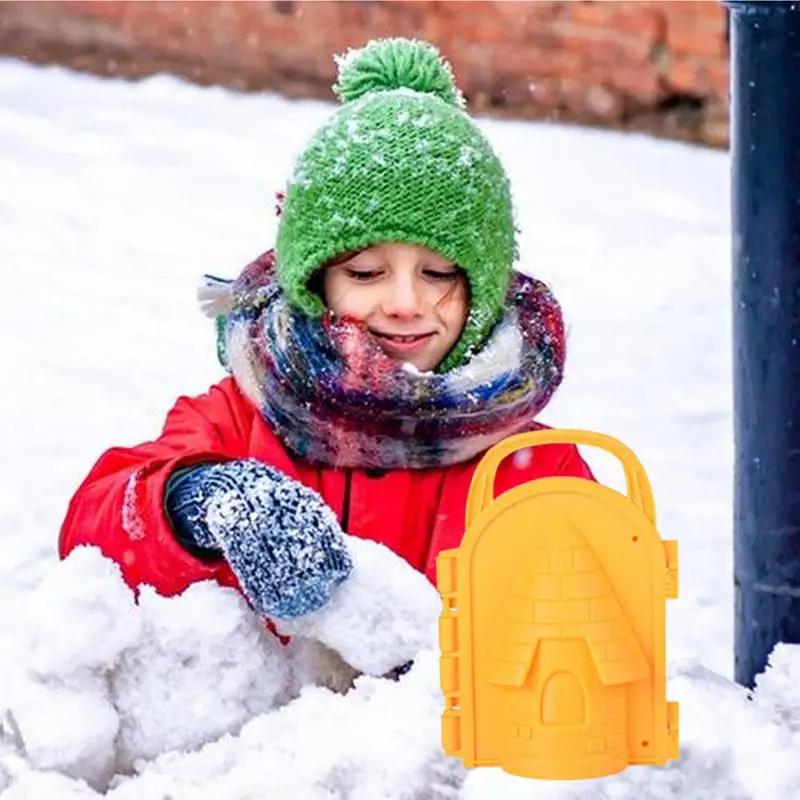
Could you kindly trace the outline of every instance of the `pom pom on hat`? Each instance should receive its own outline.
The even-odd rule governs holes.
[[[435,48],[426,42],[399,38],[373,40],[363,48],[352,49],[342,56],[335,57],[339,75],[338,81],[333,88],[334,93],[344,103],[351,102],[373,92],[398,90],[404,88],[417,92],[433,95],[458,108],[464,108],[464,98],[457,86],[451,69]]]

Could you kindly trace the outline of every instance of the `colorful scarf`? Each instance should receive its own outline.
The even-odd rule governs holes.
[[[533,419],[547,403],[562,380],[565,348],[561,310],[545,284],[517,272],[510,290],[506,315],[497,325],[487,343],[465,365],[444,374],[424,373],[390,358],[371,337],[363,323],[335,318],[331,312],[318,319],[305,316],[290,306],[274,277],[274,253],[270,250],[248,266],[235,282],[208,277],[199,297],[207,315],[218,318],[220,360],[292,454],[309,462],[344,468],[435,468],[467,461],[508,436],[531,428]]]

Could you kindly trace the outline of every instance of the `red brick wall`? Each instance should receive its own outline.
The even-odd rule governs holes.
[[[20,56],[36,62],[57,62],[81,69],[133,78],[166,69],[201,83],[219,83],[242,90],[273,88],[291,96],[329,97],[334,74],[333,54],[361,44],[375,35],[414,35],[437,43],[451,63],[473,110],[524,117],[556,119],[651,131],[656,134],[723,145],[727,142],[728,53],[725,10],[716,0],[693,2],[631,0],[627,2],[423,2],[407,0],[340,2],[96,2],[64,0],[60,2],[0,2],[0,53]]]

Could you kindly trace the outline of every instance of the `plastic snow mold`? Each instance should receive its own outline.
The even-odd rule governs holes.
[[[465,536],[459,548],[442,552],[437,559],[437,584],[444,603],[439,628],[441,687],[446,701],[442,719],[442,744],[447,755],[459,757],[466,767],[497,766],[516,776],[551,780],[596,778],[621,772],[630,765],[663,765],[679,757],[678,703],[666,701],[666,599],[677,598],[677,541],[662,541],[655,526],[655,509],[650,483],[637,457],[622,443],[604,434],[571,430],[543,430],[512,436],[489,450],[475,471],[468,499]],[[494,476],[501,461],[517,450],[555,443],[571,443],[600,448],[619,458],[624,469],[628,497],[586,479],[555,477],[532,481],[494,497]]]

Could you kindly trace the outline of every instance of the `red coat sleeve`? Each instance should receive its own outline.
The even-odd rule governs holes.
[[[105,452],[94,465],[70,501],[59,539],[59,557],[64,558],[79,545],[93,545],[119,564],[126,582],[134,588],[146,583],[164,595],[175,595],[198,580],[213,579],[227,585],[237,585],[227,563],[210,564],[202,562],[185,552],[175,539],[164,509],[165,488],[170,475],[178,468],[204,462],[216,462],[247,457],[247,433],[252,426],[253,408],[239,393],[231,379],[225,379],[197,398],[181,397],[167,415],[162,432],[156,440],[128,448],[113,448]]]

